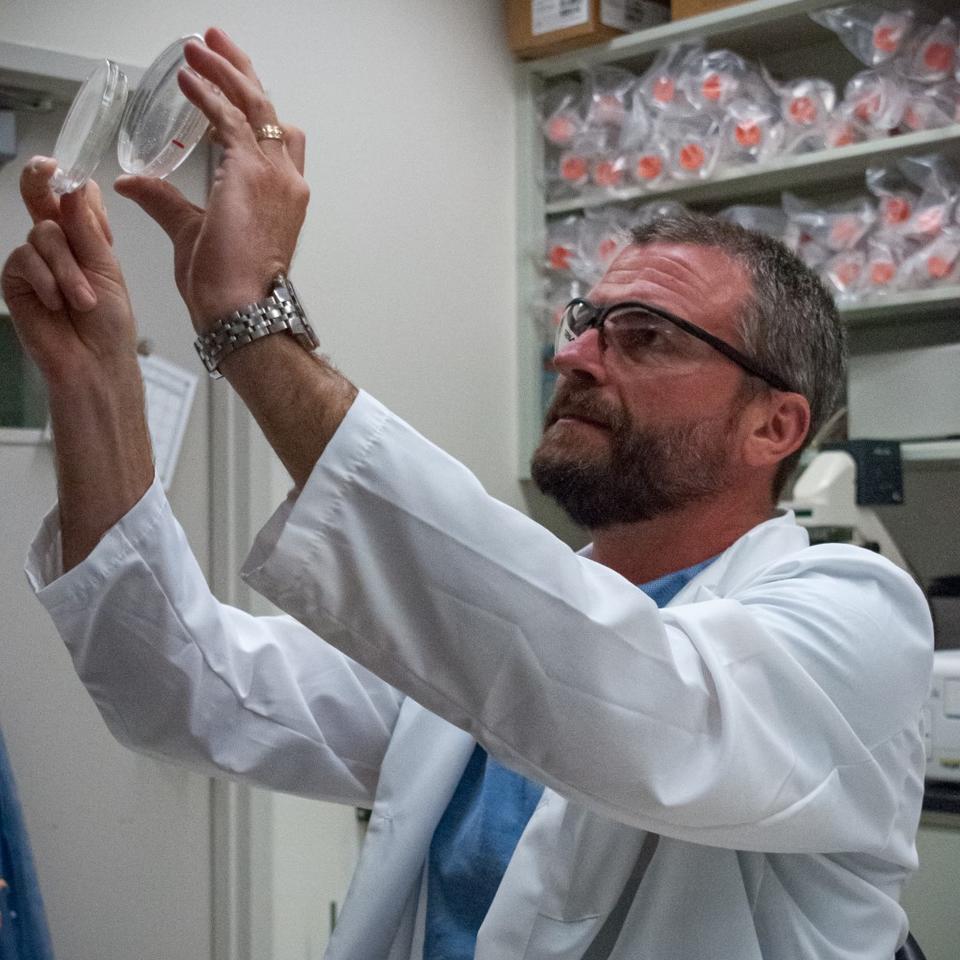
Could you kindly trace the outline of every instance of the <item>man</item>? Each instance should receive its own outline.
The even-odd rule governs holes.
[[[215,125],[226,151],[205,212],[185,203],[170,185],[125,177],[117,185],[159,221],[175,243],[178,284],[207,354],[252,410],[297,485],[254,544],[244,577],[293,617],[253,618],[213,599],[152,474],[134,347],[133,321],[95,190],[56,202],[45,186],[50,166],[38,160],[24,174],[24,196],[38,224],[6,264],[2,286],[20,335],[46,376],[57,443],[59,502],[33,547],[28,571],[112,732],[133,747],[267,786],[373,808],[370,832],[329,952],[331,958],[599,958],[888,960],[907,934],[897,895],[914,866],[924,756],[919,724],[931,664],[931,626],[922,594],[904,573],[870,552],[839,544],[809,548],[804,531],[773,507],[786,471],[813,427],[827,417],[844,368],[838,318],[816,279],[775,243],[702,219],[667,222],[638,235],[586,301],[567,308],[556,362],[561,381],[533,467],[537,481],[595,534],[592,550],[578,557],[531,521],[488,497],[469,473],[286,334],[226,346],[230,311],[263,297],[274,274],[288,267],[305,208],[302,135],[288,129],[284,141],[247,59],[220,30],[187,50],[194,71],[180,85]]]

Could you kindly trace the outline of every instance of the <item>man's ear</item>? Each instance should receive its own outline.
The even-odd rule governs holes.
[[[746,415],[747,422],[743,442],[744,461],[750,466],[759,467],[776,465],[802,446],[810,426],[810,413],[809,404],[805,397],[797,393],[773,390],[768,396],[760,396],[750,403]]]

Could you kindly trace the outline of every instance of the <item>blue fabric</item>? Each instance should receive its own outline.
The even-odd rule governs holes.
[[[53,952],[45,917],[42,900],[16,790],[15,782],[3,739],[0,732],[0,960],[53,960]]]
[[[470,960],[474,957],[477,933],[495,895],[517,843],[542,794],[544,787],[502,766],[478,744],[432,838],[428,859],[428,881],[424,952],[424,960]],[[712,558],[701,563],[641,585],[641,589],[661,607],[667,604],[691,579],[712,562]]]

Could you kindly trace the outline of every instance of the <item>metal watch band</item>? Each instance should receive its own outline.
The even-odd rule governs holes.
[[[284,275],[278,275],[274,280],[270,295],[263,300],[246,305],[219,320],[210,331],[197,337],[194,344],[201,361],[213,379],[222,378],[219,368],[224,358],[242,346],[275,333],[289,332],[308,351],[316,350],[319,342],[306,317],[292,285]]]

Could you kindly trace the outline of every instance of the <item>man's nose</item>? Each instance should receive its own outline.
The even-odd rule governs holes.
[[[601,346],[598,328],[590,328],[571,341],[567,343],[554,355],[553,362],[554,367],[559,374],[574,380],[589,380],[601,382],[606,378],[606,368],[604,362],[604,351]]]

